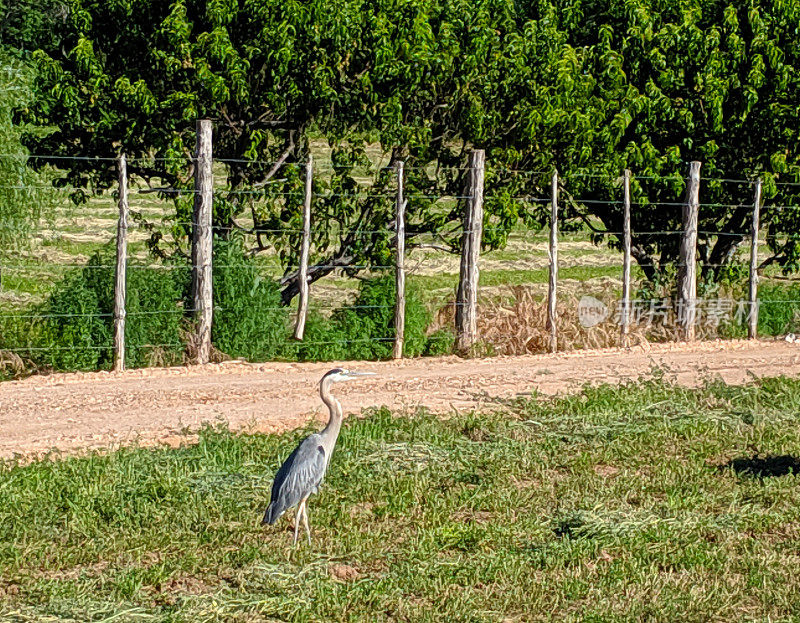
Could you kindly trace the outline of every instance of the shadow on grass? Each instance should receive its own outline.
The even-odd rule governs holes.
[[[574,515],[562,519],[556,522],[552,529],[555,536],[560,539],[567,538],[571,539],[582,537],[581,528],[585,526],[585,521],[578,515]]]
[[[759,478],[778,477],[793,474],[800,474],[800,458],[792,455],[771,456],[759,457],[757,454],[752,457],[746,458],[747,457],[735,458],[717,468],[721,471],[731,469],[739,475],[748,476]]]

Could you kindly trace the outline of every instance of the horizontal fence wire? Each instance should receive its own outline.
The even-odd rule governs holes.
[[[91,317],[102,318],[113,318],[115,314],[102,312],[80,313],[33,313],[21,314],[0,312],[0,318],[87,318]],[[366,309],[394,309],[394,304],[358,305],[345,303],[341,305],[313,305],[311,310],[334,310],[344,308],[349,310]],[[126,317],[148,315],[171,314],[179,314],[190,315],[202,310],[198,309],[180,308],[181,309],[130,311],[126,312]],[[766,304],[791,303],[800,303],[800,299],[757,299],[758,302]],[[268,306],[259,308],[264,311],[293,311],[292,306]],[[647,303],[663,303],[666,297],[641,299],[631,299],[632,302]],[[239,307],[227,308],[223,306],[213,306],[214,312],[240,311]],[[692,300],[696,302],[717,301],[722,299],[717,298],[707,298],[699,297]],[[442,303],[447,306],[458,306],[463,304],[452,300]],[[750,303],[745,299],[724,299],[739,303]]]
[[[99,155],[40,154],[0,153],[0,159],[32,160],[43,159],[49,160],[115,162],[119,159],[118,155],[99,156]],[[307,163],[282,160],[268,160],[256,158],[238,158],[213,156],[212,161],[225,164],[243,164],[285,168],[304,168]],[[394,170],[395,165],[391,163],[383,166],[362,163],[336,164],[330,162],[318,161],[314,163],[314,169],[331,169],[338,170],[369,169],[377,172]],[[196,162],[194,154],[186,153],[181,155],[169,156],[140,156],[126,155],[127,163],[178,162]],[[537,169],[511,168],[503,166],[494,166],[488,163],[486,169],[492,171],[536,175],[552,175],[555,169]],[[404,164],[404,170],[465,171],[470,169],[469,165],[455,166],[443,166],[434,162],[423,166]],[[577,171],[559,175],[562,177],[613,179],[622,178],[622,172],[593,173]],[[687,180],[685,175],[641,175],[634,172],[630,179],[653,180]],[[729,183],[752,183],[756,178],[738,178],[707,176],[701,176],[700,181],[717,181]],[[800,186],[799,182],[776,182],[777,184]]]
[[[480,230],[459,230],[451,232],[438,233],[427,231],[406,231],[406,238],[418,238],[429,236],[439,239],[479,232],[497,232],[506,233],[510,236],[524,236],[524,234],[500,227],[487,227]],[[303,230],[295,229],[256,229],[244,231],[238,228],[213,227],[218,230],[244,233],[252,235],[259,234],[301,234]],[[575,231],[561,231],[558,238],[563,239],[576,236],[579,232],[588,236],[603,235],[623,235],[623,231],[603,230],[589,230]],[[386,229],[343,231],[337,234],[342,237],[353,236],[371,236],[387,234],[394,234],[394,229]],[[631,232],[633,236],[666,235],[682,235],[682,231],[666,230],[636,230]],[[751,232],[729,232],[705,230],[698,230],[698,234],[718,236],[749,236]],[[58,236],[53,236],[46,238],[52,242],[60,240],[69,241],[76,241],[74,236],[80,236],[80,234],[65,233]],[[542,236],[541,232],[530,232],[529,237],[535,237]],[[12,231],[24,232],[25,230],[18,228],[8,228]],[[312,230],[312,234],[317,232],[330,233],[323,230]],[[142,230],[151,231],[149,227],[141,227]],[[90,242],[92,241],[76,240],[80,242]],[[108,235],[114,235],[109,230]],[[129,227],[129,230],[137,228]],[[64,262],[65,266],[70,264]]]
[[[170,187],[167,181],[164,187],[129,185],[131,217],[128,223],[129,241],[144,253],[144,236],[173,236],[177,240],[182,233],[197,226],[194,221],[174,216],[173,198],[186,195],[185,203],[199,192],[193,188]],[[82,223],[87,214],[96,219],[92,236],[111,241],[116,235],[117,208],[115,195],[108,193],[98,199],[78,207],[58,207],[48,226],[38,228],[35,235],[51,244],[63,243],[100,247],[103,243],[95,239],[85,240],[87,232]],[[291,206],[296,200],[298,214],[304,193],[300,190],[289,190],[270,184],[287,182],[279,173],[282,168],[304,170],[306,164],[253,159],[213,158],[217,164],[275,167],[274,176],[263,188],[247,188],[216,185],[212,194],[238,205],[260,204],[262,198],[278,206]],[[375,177],[382,185],[373,186],[366,176],[393,172],[395,166],[321,163],[313,166],[323,176],[332,171],[350,172],[358,185],[351,191],[343,191],[339,188],[312,193],[313,200],[373,201],[381,207],[396,201],[397,192],[391,179]],[[511,196],[490,189],[484,196],[484,202],[511,201],[521,205],[516,208],[530,217],[529,224],[542,219],[554,199],[538,187],[536,177],[552,176],[553,170],[519,169],[486,165],[485,174],[517,176],[518,182]],[[39,279],[43,292],[56,281],[50,276],[67,269],[114,270],[117,265],[63,261],[44,262],[31,258],[37,265],[4,261],[0,266],[0,295],[15,291],[9,285],[26,284],[26,279],[18,275],[40,275],[27,278],[27,283]],[[449,232],[425,231],[426,223],[411,223],[405,232],[409,250],[423,248],[456,254],[460,239],[478,231],[457,226],[459,219],[455,218],[448,223]],[[312,225],[311,239],[373,238],[382,241],[397,236],[393,225],[349,228],[332,220],[332,224]],[[295,226],[277,227],[261,228],[238,216],[236,222],[212,225],[215,232],[240,232],[248,236],[260,236],[294,246],[303,230]],[[289,261],[276,261],[276,255],[266,254],[248,263],[229,262],[213,263],[213,270],[244,269],[261,271],[260,276],[273,269],[283,273],[282,286],[292,283],[300,267]],[[105,312],[61,313],[38,312],[12,307],[9,313],[0,310],[0,319],[42,320],[46,319],[59,320],[94,318],[105,324],[113,322],[114,314]],[[403,196],[408,201],[431,202],[452,215],[458,206],[454,203],[469,200],[471,195],[438,193],[426,184]],[[312,294],[310,310],[323,313],[339,309],[362,311],[395,309],[393,304],[348,304],[355,292],[339,292],[333,300],[315,301]],[[0,190],[54,193],[54,203],[68,193],[91,193],[93,189],[68,184],[65,179],[63,186],[40,184],[0,184]],[[486,234],[499,234],[511,240],[530,241],[547,241],[549,228],[514,229],[490,222],[480,230]],[[309,262],[312,269],[338,271],[367,271],[366,276],[396,269],[396,264],[359,262],[345,265],[318,258],[319,264]],[[585,190],[577,193],[590,196],[572,197],[562,189],[558,205],[565,210],[582,205],[612,206],[621,209],[623,205],[622,197],[606,199]],[[596,243],[610,236],[622,237],[624,232],[604,228],[600,223],[596,230],[590,225],[577,231],[561,230],[557,237],[559,243],[588,239]],[[389,326],[388,334],[359,338],[295,341],[287,335],[282,342],[298,346],[329,345],[395,341],[394,330]],[[203,310],[176,303],[175,308],[127,310],[125,317],[133,323],[138,318],[164,316],[194,316]],[[405,171],[418,171],[431,176],[451,174],[449,178],[435,178],[429,186],[445,188],[445,179],[453,180],[470,170],[470,166],[442,167],[432,164],[423,166],[406,166]],[[0,158],[14,158],[23,162],[27,160],[74,161],[113,163],[118,158],[84,156],[0,154]],[[603,180],[611,182],[621,190],[622,173],[579,171],[558,177],[564,190],[572,179]],[[142,263],[133,256],[129,261],[126,271],[169,270],[195,271],[203,265],[156,263]],[[631,210],[662,208],[671,216],[678,216],[686,205],[684,200],[649,202],[641,198],[630,202]],[[1,351],[28,352],[82,350],[111,350],[114,346],[97,344],[78,346],[19,346]],[[696,233],[702,239],[730,237],[743,240],[751,236],[750,232],[716,231],[717,223],[709,217]],[[458,307],[466,304],[453,300],[452,283],[435,289],[451,291],[442,295],[427,293],[426,305],[430,308]],[[793,205],[791,192],[776,196],[774,205],[766,201],[761,205],[762,214],[772,211],[800,211],[800,205]],[[492,271],[506,270],[504,262],[512,264],[515,271],[540,273],[549,269],[547,265],[518,267],[526,258],[493,259]],[[674,237],[684,235],[680,230],[637,230],[634,211],[632,237],[645,245],[652,236]],[[631,299],[631,305],[675,309],[680,304],[671,297]],[[633,262],[633,268],[664,270],[686,268],[686,264],[677,259],[651,262]],[[700,210],[724,210],[752,209],[752,203],[745,202],[708,202],[699,204]],[[195,157],[128,157],[128,164],[152,164],[158,162],[197,162]],[[749,307],[751,302],[743,299],[726,299],[724,304],[719,299],[697,298],[692,301],[699,305],[729,305],[739,308]],[[731,177],[700,177],[705,184],[739,184],[752,186],[756,180]],[[181,342],[160,344],[128,344],[131,349],[186,349],[187,345]],[[632,176],[632,180],[665,182],[674,181],[687,182],[686,176]],[[287,318],[294,315],[294,302],[288,306],[271,305],[258,308],[266,312],[286,311]],[[760,305],[796,304],[800,301],[788,297],[783,299],[757,300]],[[747,263],[697,263],[704,268],[746,267]],[[425,271],[430,256],[426,253],[416,266],[407,266],[407,274],[414,275],[418,267]],[[212,313],[239,313],[239,308],[213,304]],[[1,231],[28,231],[13,224],[0,221]],[[598,266],[578,263],[571,265],[561,265],[561,269],[584,268],[591,271]],[[430,341],[452,341],[453,335],[426,335]],[[618,260],[602,267],[606,271],[622,270]],[[800,182],[776,182],[782,187],[800,186]],[[441,268],[434,267],[436,272],[423,277],[435,277],[444,274]],[[96,222],[100,220],[108,220],[107,230]],[[543,247],[538,253],[546,259],[548,251]],[[113,165],[104,165],[104,170],[113,170]],[[728,197],[739,199],[743,197],[732,193]],[[151,202],[145,199],[148,195],[156,195]],[[531,186],[526,189],[527,179],[531,179]],[[452,266],[448,275],[455,277]],[[75,232],[64,230],[76,226]]]
[[[218,269],[245,268],[252,269],[271,268],[293,272],[300,268],[296,265],[260,264],[222,264],[212,266]],[[387,271],[396,269],[396,265],[353,265],[343,266],[336,264],[312,264],[308,267],[325,269],[330,268],[340,269],[377,270]],[[143,266],[128,265],[127,270],[160,270],[164,269],[173,270],[193,270],[192,266],[165,266],[161,265]],[[42,267],[18,267],[0,266],[0,270],[4,270],[20,272],[24,271],[39,272],[56,272]],[[745,266],[746,262],[718,263],[702,263],[698,260],[697,264],[707,268],[718,267]],[[680,265],[673,261],[658,261],[653,263],[643,262],[637,262],[632,266],[655,266]],[[76,263],[73,267],[99,269],[113,269],[114,265],[94,266],[85,266]],[[573,266],[562,266],[562,268],[581,267],[585,265],[577,264]],[[529,270],[540,270],[548,266],[538,267]],[[511,261],[516,260],[495,260],[496,262]],[[414,273],[413,267],[406,272]]]
[[[113,349],[113,345],[79,344],[68,346],[34,346],[20,345],[0,348],[0,353],[5,352],[19,353],[52,351],[56,352],[89,350],[90,351],[100,351]],[[748,307],[753,304],[748,300],[742,299],[733,299],[695,298],[692,303],[699,306],[710,302],[713,306],[711,312],[699,308],[701,313],[705,312],[714,318],[715,309],[724,312]],[[364,343],[373,342],[386,342],[395,340],[394,334],[381,337],[335,339],[329,340],[305,340],[300,343],[288,337],[283,342],[300,346]],[[637,298],[631,299],[630,304],[635,307],[643,305],[656,308],[658,312],[680,308],[682,302],[668,297],[664,298]],[[185,349],[187,344],[179,342],[170,343],[150,344],[129,344],[130,349],[153,349],[158,348]],[[769,300],[757,300],[756,305],[800,304],[800,299],[771,299]],[[91,316],[102,317],[108,317],[112,314],[76,314],[72,315],[53,314],[42,317],[60,317],[64,316],[87,317]],[[426,339],[437,340],[451,340],[448,336],[429,335]],[[616,300],[617,306],[621,308],[622,300]]]
[[[0,351],[13,352],[17,353],[22,352],[29,352],[56,351],[60,352],[65,351],[71,351],[88,350],[92,351],[107,350],[113,350],[114,345],[78,345],[76,346],[51,346],[41,347],[23,346],[0,349]],[[186,344],[180,343],[172,343],[170,344],[154,344],[128,345],[132,348],[184,348]]]

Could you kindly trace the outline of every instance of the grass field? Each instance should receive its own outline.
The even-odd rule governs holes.
[[[275,468],[307,430],[281,436],[235,435],[224,430],[205,429],[198,444],[175,449],[127,448],[114,453],[0,467],[0,619],[11,621],[544,621],[791,621],[800,616],[800,586],[797,575],[800,522],[800,380],[766,379],[738,388],[710,380],[700,389],[677,388],[656,370],[653,379],[617,387],[603,386],[556,399],[531,398],[497,404],[494,412],[458,413],[443,419],[420,413],[372,412],[346,422],[327,480],[309,507],[315,544],[291,549],[288,520],[269,530],[259,527]]]

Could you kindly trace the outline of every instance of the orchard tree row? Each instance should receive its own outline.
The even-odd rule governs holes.
[[[332,166],[316,175],[312,280],[340,267],[390,263],[393,173],[385,167],[400,159],[406,162],[408,248],[413,248],[423,233],[434,234],[442,247],[456,248],[460,204],[434,201],[436,196],[462,196],[467,150],[482,147],[488,154],[485,248],[503,246],[509,230],[523,220],[532,225],[547,222],[542,204],[518,198],[547,196],[550,172],[560,170],[567,223],[618,232],[622,229],[619,200],[621,170],[633,170],[634,256],[651,279],[658,279],[677,258],[679,237],[644,233],[680,230],[680,200],[689,160],[703,161],[700,232],[726,232],[726,236],[700,235],[699,245],[707,279],[728,262],[749,229],[753,188],[745,181],[763,177],[766,202],[762,222],[773,255],[766,261],[794,271],[800,261],[800,211],[780,207],[799,203],[800,155],[800,3],[784,0],[536,0],[175,0],[49,0],[15,12],[6,5],[2,41],[34,69],[34,101],[17,111],[17,122],[53,130],[27,136],[27,148],[40,154],[130,157],[129,172],[164,188],[191,188],[195,119],[215,120],[215,158],[226,160],[227,192],[217,191],[215,221],[222,236],[247,214],[256,248],[277,250],[290,277],[299,247],[297,240],[305,161],[310,150],[324,148]],[[88,194],[110,187],[116,178],[114,167],[70,160],[67,182]],[[369,187],[357,182],[376,151],[384,155]],[[178,221],[189,221],[190,198],[175,198]],[[282,296],[287,303],[297,290],[289,278]],[[186,231],[178,231],[179,252],[185,252]]]

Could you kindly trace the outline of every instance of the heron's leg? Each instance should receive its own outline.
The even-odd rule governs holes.
[[[308,517],[307,511],[306,500],[304,500],[302,504],[303,508],[303,518],[305,529],[307,534],[307,538],[309,546],[311,545],[311,534]]]
[[[301,502],[298,507],[295,519],[294,533],[293,542],[293,546],[297,544],[299,525],[300,527],[300,520],[303,509],[303,502]]]

